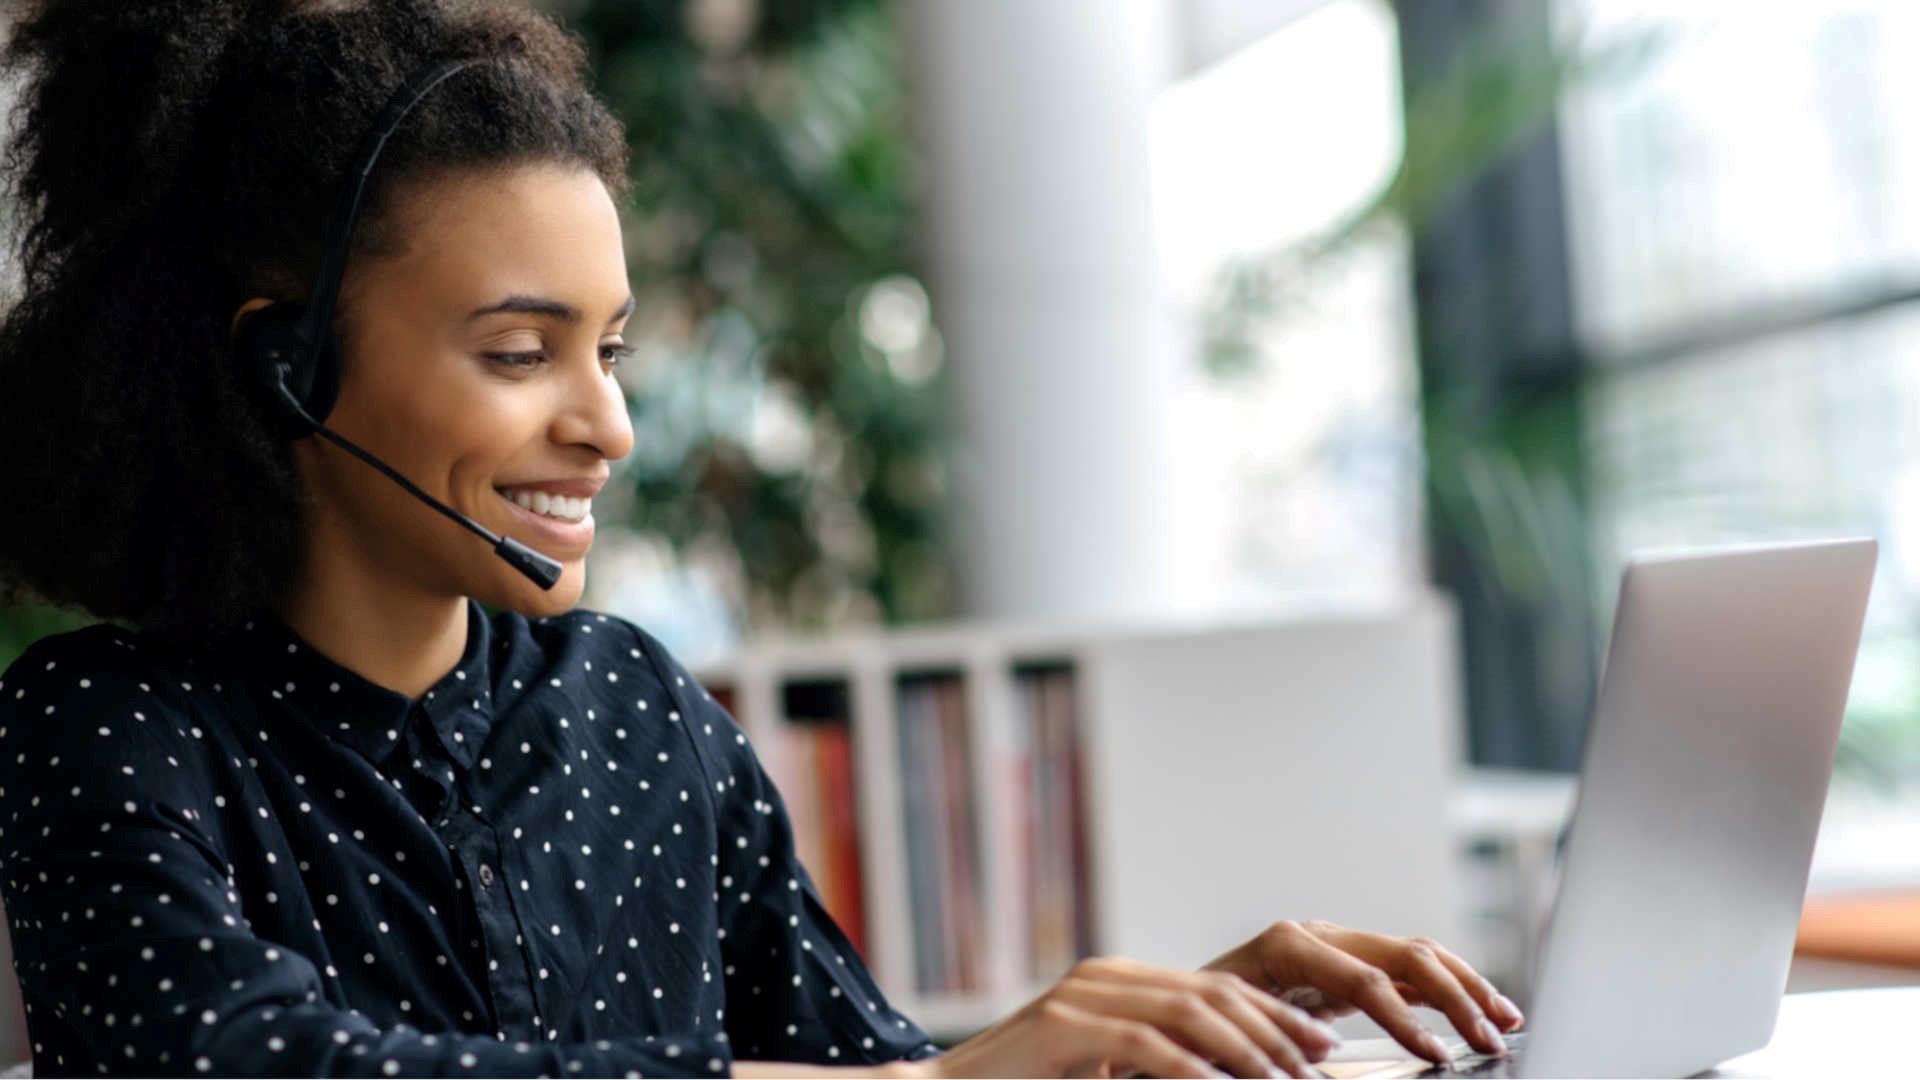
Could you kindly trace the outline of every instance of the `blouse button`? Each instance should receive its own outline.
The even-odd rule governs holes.
[[[489,888],[493,882],[494,878],[494,872],[488,864],[482,863],[478,869],[478,875],[482,888]]]

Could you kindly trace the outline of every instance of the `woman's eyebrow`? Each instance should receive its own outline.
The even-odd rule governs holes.
[[[492,314],[511,313],[541,315],[576,324],[584,319],[579,308],[554,299],[520,294],[515,294],[495,303],[474,310],[466,317],[469,321]],[[627,317],[635,309],[636,299],[630,293],[608,321],[612,322]]]

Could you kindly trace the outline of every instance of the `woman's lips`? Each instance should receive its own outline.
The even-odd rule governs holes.
[[[595,522],[591,512],[577,522],[563,521],[522,507],[496,489],[496,494],[518,520],[535,535],[524,539],[536,549],[550,555],[549,547],[555,550],[584,550],[591,545],[595,530]]]

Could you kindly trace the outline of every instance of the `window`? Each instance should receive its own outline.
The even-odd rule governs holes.
[[[1274,317],[1260,320],[1251,364],[1194,380],[1178,407],[1183,475],[1195,477],[1180,560],[1193,570],[1186,591],[1208,610],[1377,599],[1423,581],[1418,417],[1405,235],[1385,229],[1348,245],[1270,295]],[[1158,240],[1176,297],[1199,320],[1222,270],[1236,259],[1271,257],[1333,230],[1388,183],[1400,157],[1401,123],[1395,16],[1384,0],[1335,0],[1165,91],[1155,105],[1151,131]]]
[[[1629,551],[1647,546],[1858,534],[1881,537],[1882,557],[1843,739],[1835,792],[1845,798],[1920,786],[1920,483],[1920,249],[1920,72],[1904,61],[1920,47],[1920,9],[1897,3],[1834,5],[1628,5],[1583,0],[1563,4],[1558,15],[1598,36],[1654,30],[1664,44],[1653,66],[1628,80],[1599,81],[1572,96],[1560,115],[1576,323],[1591,363],[1586,382],[1587,446],[1600,570],[1609,579]]]

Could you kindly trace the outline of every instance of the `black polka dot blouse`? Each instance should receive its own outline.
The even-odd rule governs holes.
[[[314,650],[276,618],[255,620],[241,648],[197,655],[106,624],[41,639],[0,677],[0,882],[26,1007],[35,1075],[720,1075],[738,1058],[860,1065],[938,1054],[924,1030],[889,1006],[797,860],[785,807],[740,728],[651,637],[626,620],[582,610],[545,620],[487,612],[470,599],[466,654],[420,701],[371,683]]]

